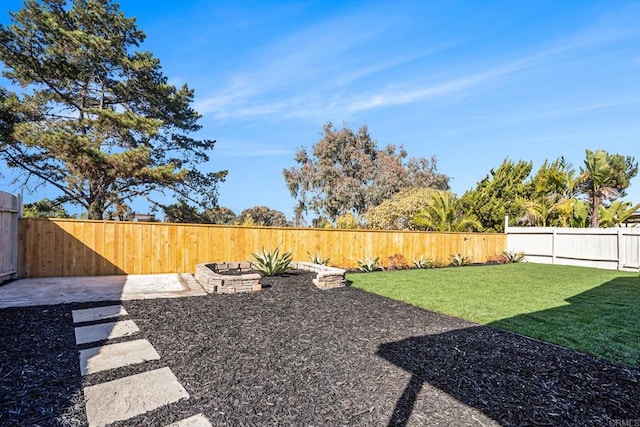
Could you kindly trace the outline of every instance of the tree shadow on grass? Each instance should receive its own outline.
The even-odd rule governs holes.
[[[412,377],[397,402],[389,426],[407,426],[413,409],[425,383],[440,389],[468,406],[474,407],[499,423],[505,425],[614,425],[611,423],[632,420],[640,421],[640,370],[622,367],[597,358],[489,326],[476,326],[437,334],[410,338],[380,345],[376,354],[410,373]],[[584,320],[584,311],[606,313],[595,317],[610,317],[607,324],[596,322],[596,329],[631,319],[637,323],[613,338],[614,332],[606,332],[601,345],[606,345],[607,339],[638,340],[638,309],[633,310],[633,301],[637,307],[638,291],[624,279],[617,279],[568,300],[568,305],[495,322],[494,326],[521,328],[526,324],[549,322],[549,329],[557,328],[560,336],[573,333],[589,334],[594,325]]]
[[[620,277],[566,299],[567,305],[520,315],[490,323],[490,325],[503,329],[514,331],[524,335],[571,348],[584,352],[598,355],[612,362],[632,367],[640,367],[640,310],[637,305],[640,300],[640,279],[636,277]]]

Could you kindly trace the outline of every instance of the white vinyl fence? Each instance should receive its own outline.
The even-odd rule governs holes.
[[[20,205],[20,199],[12,194],[0,191],[0,283],[10,279],[16,278],[17,272],[18,236],[18,220]]]
[[[507,251],[524,252],[528,262],[581,266],[630,271],[638,271],[640,267],[640,228],[635,227],[623,228],[567,228],[545,227],[508,227],[505,232],[507,233]]]

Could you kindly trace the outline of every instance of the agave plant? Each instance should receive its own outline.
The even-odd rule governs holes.
[[[257,270],[266,276],[274,276],[282,274],[290,270],[291,269],[290,264],[292,260],[292,252],[286,252],[280,253],[280,245],[276,249],[267,251],[263,246],[262,252],[251,253],[255,260],[252,263]]]
[[[312,255],[311,253],[307,252],[308,255],[311,263],[321,265],[328,265],[330,261],[330,258],[325,258],[321,255],[318,253]]]
[[[356,261],[358,265],[358,270],[365,272],[371,272],[384,269],[379,263],[380,257],[373,258],[368,256],[363,259],[357,259]]]
[[[412,264],[417,268],[419,269],[423,269],[436,268],[440,266],[440,264],[438,261],[430,259],[424,257],[420,257],[420,258],[412,260]]]
[[[469,257],[464,256],[459,253],[450,256],[451,264],[451,266],[458,267],[464,266],[469,264],[471,262],[470,261]]]
[[[519,263],[525,260],[525,256],[524,252],[506,251],[503,252],[503,253],[508,263]]]

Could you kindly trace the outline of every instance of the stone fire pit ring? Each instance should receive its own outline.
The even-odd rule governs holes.
[[[241,293],[258,291],[262,289],[260,282],[261,275],[255,272],[255,268],[251,262],[215,262],[196,265],[195,278],[205,290],[209,294]],[[313,283],[319,288],[323,290],[346,286],[345,276],[346,270],[307,262],[291,262],[291,269],[311,271],[316,273]]]

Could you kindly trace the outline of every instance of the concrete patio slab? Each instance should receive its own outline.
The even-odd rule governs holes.
[[[73,322],[76,323],[87,322],[101,320],[116,317],[123,316],[128,314],[122,305],[110,305],[112,306],[107,306],[75,310],[72,311]]]
[[[82,376],[102,371],[145,362],[151,360],[157,360],[161,358],[158,353],[148,341],[143,339],[136,340],[96,347],[83,350],[80,350],[80,367]]]
[[[127,336],[129,336],[139,332],[139,329],[133,321],[129,320],[114,322],[78,327],[75,328],[76,344],[82,344]]]
[[[169,368],[164,368],[154,370],[87,387],[84,390],[87,418],[90,427],[104,426],[117,421],[128,419],[179,400],[189,398],[189,395]]]
[[[0,308],[45,305],[52,305],[64,303],[99,301],[112,301],[159,298],[172,298],[190,296],[203,296],[207,294],[190,273],[173,274],[133,275],[42,278],[32,279],[22,279],[0,286]]]
[[[164,427],[212,427],[212,425],[206,417],[202,414],[197,414],[197,415],[184,419],[166,426]]]

